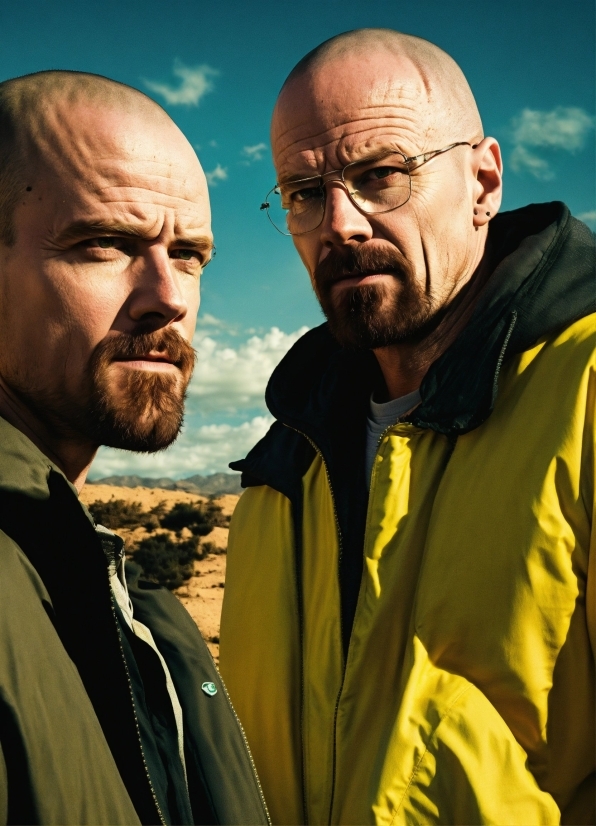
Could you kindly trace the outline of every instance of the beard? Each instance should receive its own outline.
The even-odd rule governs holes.
[[[398,250],[359,245],[353,247],[335,248],[319,263],[314,272],[315,290],[333,336],[345,349],[356,350],[376,349],[399,343],[415,341],[425,336],[433,325],[435,311],[431,297],[416,280],[412,267]],[[365,275],[371,273],[388,273],[396,280],[392,286],[383,283],[332,289],[337,280],[348,275]]]
[[[87,432],[101,445],[141,452],[155,452],[166,448],[176,439],[182,426],[186,390],[193,371],[196,355],[190,344],[175,331],[167,328],[153,333],[123,334],[106,340],[97,345],[89,363],[89,405],[84,417]],[[177,373],[127,369],[119,380],[116,395],[109,379],[109,366],[115,360],[140,358],[153,350],[162,353],[178,368]]]
[[[86,369],[81,393],[77,399],[67,397],[65,393],[55,389],[32,392],[19,381],[20,387],[12,387],[22,399],[53,432],[65,439],[84,439],[97,447],[101,445],[138,452],[155,452],[166,448],[176,439],[182,426],[186,390],[193,371],[196,355],[191,345],[174,330],[168,328],[152,332],[122,333],[102,341],[95,347]],[[178,369],[163,371],[126,368],[119,370],[117,376],[112,375],[114,361],[141,359],[151,351],[160,353]]]

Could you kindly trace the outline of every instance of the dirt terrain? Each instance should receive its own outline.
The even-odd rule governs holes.
[[[203,559],[194,562],[194,576],[184,585],[174,592],[196,622],[216,662],[219,657],[219,628],[224,589],[228,528],[216,527],[206,536],[201,538],[201,544],[210,543],[219,553],[210,553]],[[97,501],[108,501],[112,499],[120,499],[129,502],[137,502],[147,511],[162,502],[170,507],[179,502],[191,503],[206,501],[206,497],[181,491],[176,491],[138,487],[132,488],[90,484],[85,486],[81,493],[81,499],[86,506]],[[240,497],[229,493],[215,498],[225,515],[231,515]],[[121,529],[117,531],[127,543],[135,542],[147,535],[147,531],[141,527],[133,530]]]

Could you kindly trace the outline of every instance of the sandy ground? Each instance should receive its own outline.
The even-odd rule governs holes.
[[[224,590],[228,528],[216,527],[206,536],[201,538],[201,543],[211,543],[219,553],[211,553],[204,559],[196,561],[194,576],[183,586],[174,592],[197,624],[216,662],[219,657],[219,627]],[[145,511],[162,502],[170,507],[179,502],[191,502],[206,501],[206,497],[181,491],[173,491],[140,487],[130,488],[105,485],[86,485],[81,492],[81,499],[86,506],[96,501],[107,501],[114,499],[139,502]],[[225,515],[231,515],[240,496],[227,494],[215,499]],[[127,543],[135,542],[148,534],[143,527],[131,531],[123,529],[118,531]]]

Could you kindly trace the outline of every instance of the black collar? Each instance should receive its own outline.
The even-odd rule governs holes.
[[[467,432],[479,426],[491,413],[496,399],[498,375],[503,361],[580,318],[596,311],[596,284],[594,272],[594,237],[585,225],[573,218],[564,204],[554,202],[527,207],[497,215],[490,224],[490,240],[497,264],[483,291],[468,325],[446,352],[431,366],[420,388],[422,402],[408,419],[415,425],[453,436]],[[379,379],[379,369],[372,353],[348,353],[338,346],[324,324],[303,336],[284,358],[273,373],[266,392],[267,405],[277,419],[304,433],[326,454],[326,447],[340,421],[347,416],[365,416],[371,391]]]

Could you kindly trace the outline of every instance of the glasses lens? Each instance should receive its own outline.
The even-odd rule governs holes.
[[[370,213],[377,213],[389,211],[401,206],[408,201],[411,193],[409,169],[404,156],[399,153],[393,153],[376,160],[353,164],[345,169],[344,180],[355,203],[364,211]]]
[[[267,210],[268,217],[279,232],[288,235],[299,235],[313,230],[321,223],[324,210],[324,192],[319,185],[304,182],[300,184],[285,184],[280,187],[278,186],[271,190],[261,208]]]

